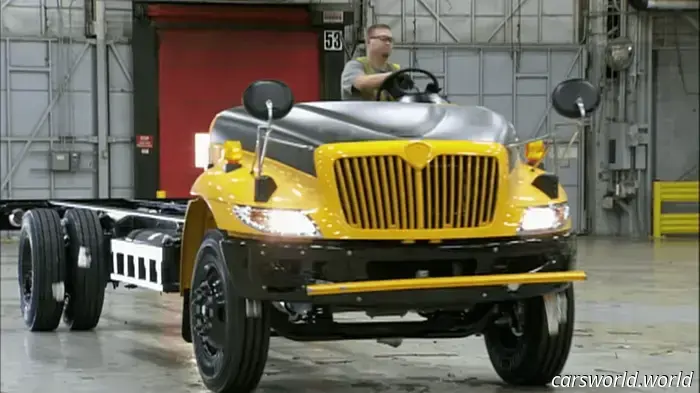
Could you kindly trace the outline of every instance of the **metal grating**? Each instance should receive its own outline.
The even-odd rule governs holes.
[[[464,155],[441,155],[434,158],[423,169],[416,169],[398,156],[380,156],[341,158],[334,163],[335,177],[341,204],[346,220],[350,226],[361,229],[395,229],[400,230],[423,229],[474,228],[489,225],[494,219],[499,182],[499,163],[496,157]]]

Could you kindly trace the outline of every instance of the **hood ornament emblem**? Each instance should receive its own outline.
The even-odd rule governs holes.
[[[411,142],[405,146],[404,153],[404,158],[411,166],[417,170],[421,170],[432,160],[433,156],[432,146],[424,142]]]

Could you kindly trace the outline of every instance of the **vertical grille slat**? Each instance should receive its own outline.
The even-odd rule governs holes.
[[[414,185],[413,168],[407,163],[402,161],[403,171],[405,178],[406,192],[406,196],[408,203],[408,229],[416,229],[416,201],[414,195],[415,188]]]
[[[455,227],[455,217],[456,213],[455,208],[456,188],[458,188],[458,184],[456,181],[455,171],[456,169],[456,163],[455,156],[451,154],[450,159],[450,165],[449,184],[454,186],[449,187],[449,209],[448,222],[444,225],[448,225],[450,227]]]
[[[458,165],[456,169],[457,173],[457,182],[455,186],[457,193],[457,209],[455,213],[455,228],[461,228],[464,222],[466,223],[461,212],[463,211],[464,201],[463,197],[465,190],[465,184],[464,177],[466,168],[465,165],[466,157],[462,156],[458,156],[456,157]]]
[[[383,230],[396,229],[402,230],[423,229],[474,228],[488,225],[494,220],[499,183],[499,163],[497,158],[488,156],[456,155],[438,155],[422,169],[416,169],[398,156],[378,156],[341,158],[334,162],[334,173],[340,201],[347,223],[354,228]]]

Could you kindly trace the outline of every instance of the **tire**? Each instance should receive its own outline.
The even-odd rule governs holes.
[[[490,360],[497,374],[508,384],[524,386],[543,386],[549,384],[555,376],[559,375],[563,369],[570,353],[574,329],[575,308],[573,284],[563,292],[566,298],[566,321],[559,324],[559,330],[556,336],[549,335],[543,298],[539,297],[528,299],[523,302],[524,307],[522,333],[521,337],[516,337],[512,332],[509,326],[501,326],[493,325],[484,333],[485,341]]]
[[[66,290],[67,296],[63,319],[65,324],[73,331],[80,331],[91,330],[97,326],[103,309],[106,283],[105,279],[107,267],[103,230],[96,212],[83,209],[72,209],[67,211],[64,217],[65,226],[69,241],[66,269]]]
[[[267,360],[270,337],[270,303],[263,302],[258,316],[249,318],[246,314],[246,300],[238,295],[235,289],[219,244],[224,237],[219,231],[209,231],[205,236],[198,252],[192,277],[190,299],[190,323],[194,352],[199,372],[204,384],[210,391],[218,393],[250,393],[256,389],[262,377]],[[211,322],[212,331],[208,333],[215,338],[216,345],[210,343],[202,330],[203,322]],[[203,304],[214,306],[203,312]]]
[[[33,209],[23,214],[19,240],[18,277],[21,312],[26,326],[32,331],[53,331],[59,326],[64,306],[66,268],[65,261],[65,247],[63,230],[59,214],[51,209]]]
[[[190,324],[190,290],[185,290],[183,296],[182,304],[181,327],[181,336],[186,343],[192,343],[192,332]]]

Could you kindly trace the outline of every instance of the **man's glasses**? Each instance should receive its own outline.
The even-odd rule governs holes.
[[[377,39],[385,43],[392,43],[394,42],[393,37],[387,36],[371,36],[370,39]]]

